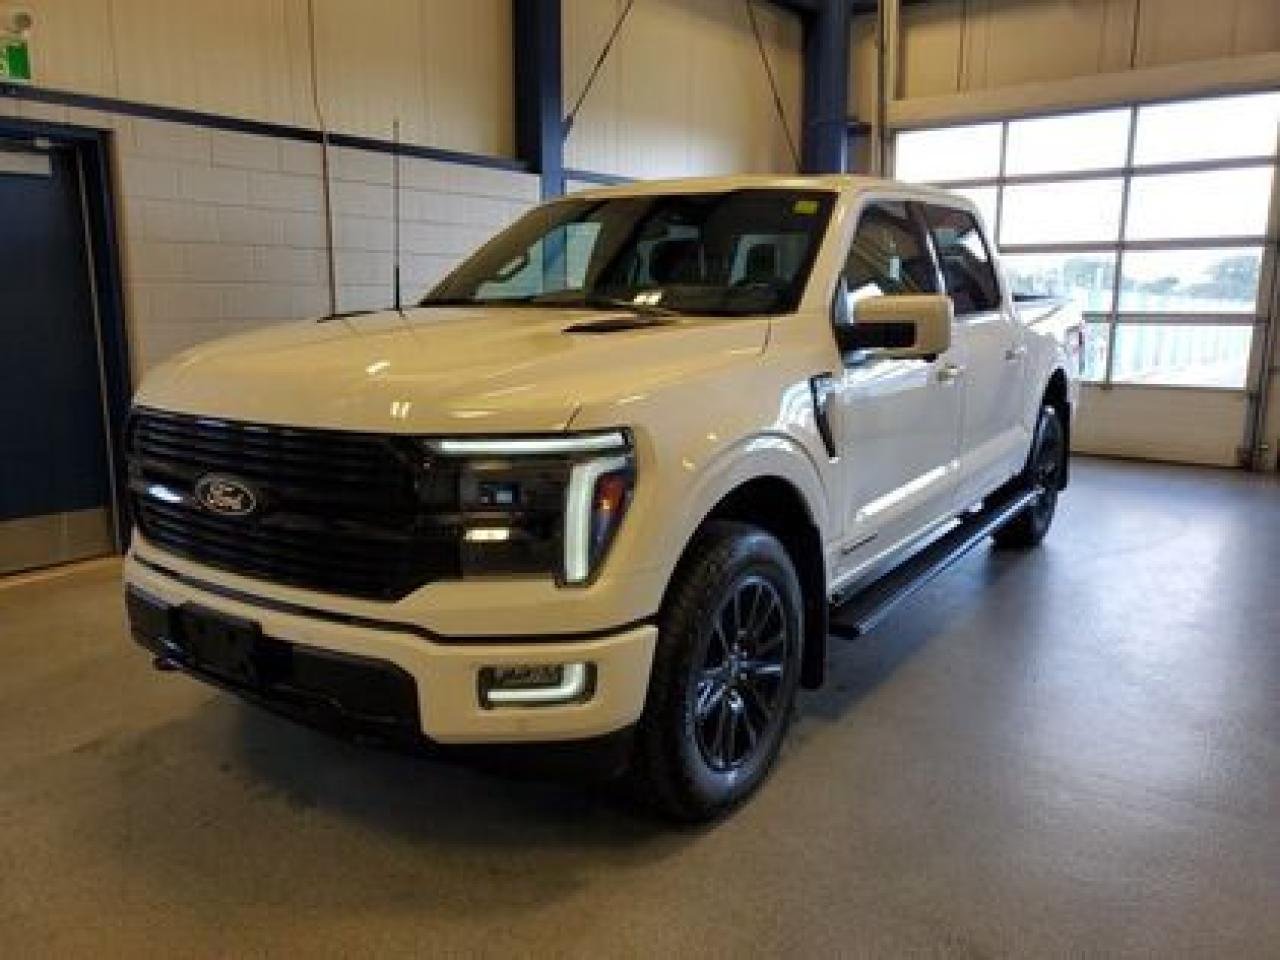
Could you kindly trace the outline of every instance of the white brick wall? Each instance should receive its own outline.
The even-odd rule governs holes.
[[[321,148],[318,144],[20,101],[0,101],[16,115],[113,130],[128,335],[136,379],[153,365],[191,345],[272,322],[318,315],[328,310]],[[402,276],[406,298],[412,300],[485,239],[537,201],[537,177],[516,172],[406,157],[401,158]],[[338,309],[386,308],[392,302],[392,158],[384,153],[333,147],[331,158]]]

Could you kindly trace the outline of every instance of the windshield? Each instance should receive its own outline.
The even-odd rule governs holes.
[[[729,192],[564,200],[538,207],[488,243],[453,272],[422,301],[422,305],[493,304],[628,309],[643,313],[715,314],[734,315],[789,312],[797,307],[832,208],[834,194],[827,191],[745,189]]]

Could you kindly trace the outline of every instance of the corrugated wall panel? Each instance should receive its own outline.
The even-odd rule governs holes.
[[[899,96],[908,99],[999,88],[1280,50],[1280,5],[1273,0],[1148,0],[1140,5],[1134,0],[948,0],[903,8],[902,73]],[[855,77],[852,93],[862,115],[869,116],[873,76],[866,65],[874,62],[874,17],[860,17],[854,27]]]
[[[174,2],[170,0],[31,0],[35,24],[32,41],[35,78],[40,86],[264,121],[309,126],[317,124],[312,103],[307,0],[220,0],[216,3]],[[330,128],[342,132],[389,139],[393,120],[399,116],[406,142],[509,157],[513,152],[511,72],[510,0],[382,0],[357,6],[343,0],[314,0],[321,99]]]
[[[634,9],[579,116],[567,144],[568,166],[630,176],[666,176],[748,171],[788,171],[794,169],[743,5],[735,0],[652,0]],[[623,4],[598,0],[565,0],[565,94],[568,105],[576,98]],[[801,90],[801,32],[798,17],[758,4],[757,16],[793,131],[798,139]]]

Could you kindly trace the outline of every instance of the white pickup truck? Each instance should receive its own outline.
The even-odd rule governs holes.
[[[290,323],[198,347],[152,371],[140,388],[127,436],[135,533],[124,573],[132,631],[163,669],[178,669],[310,722],[412,743],[612,747],[640,792],[672,817],[713,817],[748,795],[769,772],[792,715],[797,688],[822,684],[829,634],[863,632],[912,589],[989,535],[1001,546],[1033,546],[1045,535],[1068,475],[1069,431],[1078,388],[1079,316],[1060,304],[1020,315],[971,204],[948,193],[858,176],[705,179],[634,184],[578,194],[538,206],[476,252],[411,309]]]

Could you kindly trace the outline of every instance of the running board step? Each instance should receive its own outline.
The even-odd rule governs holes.
[[[854,638],[863,636],[881,622],[894,608],[955,563],[992,533],[1034,502],[1040,495],[1039,488],[1012,494],[961,520],[956,527],[881,578],[833,606],[828,631],[835,636]]]

